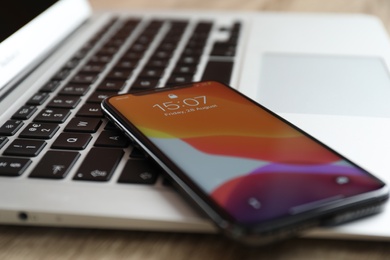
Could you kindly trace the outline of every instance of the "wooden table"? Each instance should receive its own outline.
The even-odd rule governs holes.
[[[232,242],[218,235],[200,234],[187,234],[108,230],[51,228],[47,227],[24,227],[0,226],[0,259],[136,259],[329,259],[351,259],[355,260],[364,259],[390,259],[390,244],[386,242],[348,241],[309,239],[293,239],[271,246],[259,248],[248,248]],[[390,0],[214,0],[158,0],[154,1],[146,0],[91,0],[92,6],[97,9],[104,8],[158,8],[187,9],[191,8],[206,9],[277,11],[328,12],[347,12],[372,14],[381,18],[386,27],[390,32]]]

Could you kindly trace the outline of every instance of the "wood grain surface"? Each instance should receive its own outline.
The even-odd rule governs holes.
[[[57,228],[44,227],[0,226],[0,259],[205,259],[324,259],[328,260],[339,259],[363,260],[390,259],[390,244],[386,242],[354,241],[309,239],[298,238],[289,240],[275,245],[255,248],[248,248],[228,240],[219,235],[166,233],[110,230]],[[390,0],[214,0],[158,0],[154,1],[142,0],[91,0],[92,6],[96,9],[135,9],[139,8],[168,9],[208,9],[266,11],[323,12],[333,12],[364,13],[378,16],[384,23],[388,31],[390,31]]]

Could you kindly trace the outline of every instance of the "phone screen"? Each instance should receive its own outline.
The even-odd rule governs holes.
[[[208,196],[238,222],[252,224],[299,213],[314,209],[319,205],[379,189],[384,186],[382,182],[291,125],[225,85],[215,82],[201,82],[185,87],[159,91],[149,94],[129,94],[110,98],[109,103],[137,128]]]

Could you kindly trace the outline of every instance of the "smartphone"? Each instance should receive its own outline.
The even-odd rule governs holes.
[[[388,197],[388,189],[384,182],[271,111],[228,86],[218,82],[206,81],[177,87],[159,88],[146,91],[109,97],[101,103],[103,111],[124,133],[156,161],[175,185],[188,199],[205,213],[228,236],[250,244],[262,244],[282,239],[308,228],[328,224],[337,224],[379,212]]]

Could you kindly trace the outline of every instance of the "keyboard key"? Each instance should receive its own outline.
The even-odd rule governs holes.
[[[78,74],[71,79],[70,83],[79,84],[91,84],[95,82],[97,78],[97,76],[90,74]]]
[[[38,109],[34,106],[23,106],[11,117],[14,119],[18,119],[25,120],[30,118],[37,110]]]
[[[119,92],[124,87],[125,83],[126,80],[104,80],[102,83],[101,82],[97,88],[97,90],[102,91],[106,91]]]
[[[143,54],[144,53],[133,52],[129,50],[127,50],[127,51],[123,56],[122,58],[128,60],[135,60],[139,61],[142,58]]]
[[[137,44],[140,44],[146,46],[151,45],[149,44],[153,41],[154,35],[152,35],[142,34],[136,41]]]
[[[143,43],[139,42],[135,42],[129,49],[129,51],[130,51],[138,53],[143,53],[147,50],[148,46],[148,44]]]
[[[37,106],[43,104],[49,96],[46,92],[40,92],[31,97],[29,101],[27,101],[27,105]]]
[[[92,63],[88,63],[90,64],[86,64],[83,68],[82,66],[81,72],[83,73],[87,73],[98,74],[102,72],[105,68],[106,67],[105,64]]]
[[[115,68],[111,70],[106,77],[106,79],[113,80],[121,80],[125,81],[129,78],[132,73],[132,70],[122,69]]]
[[[180,75],[184,74],[184,75],[188,74],[190,75],[194,75],[196,71],[197,67],[193,65],[177,65],[173,71],[173,74],[177,75],[181,74]]]
[[[231,44],[227,44],[223,42],[215,42],[214,45],[210,55],[213,56],[234,56],[236,51],[236,46]]]
[[[40,178],[57,179],[61,179],[65,178],[68,173],[75,163],[80,155],[78,152],[53,151],[48,151],[39,162],[32,172],[29,176],[31,178]]]
[[[61,82],[56,80],[53,80],[49,82],[44,85],[40,90],[42,92],[52,92],[56,90],[59,86]]]
[[[60,81],[66,79],[66,78],[70,73],[70,69],[65,68],[56,73],[53,77],[54,80],[56,80]]]
[[[118,69],[125,69],[130,70],[134,69],[137,64],[139,60],[139,59],[123,59],[119,61],[114,67]]]
[[[147,62],[146,67],[151,68],[160,68],[164,69],[168,66],[169,60],[167,59],[154,59]]]
[[[203,35],[207,36],[207,35],[211,29],[212,25],[212,22],[206,21],[203,22],[199,22],[196,27],[194,31],[196,33],[199,35],[200,35],[204,34]]]
[[[23,125],[24,124],[23,121],[19,120],[7,120],[0,128],[0,135],[9,136],[11,136],[15,134]]]
[[[72,70],[79,64],[80,60],[80,58],[79,60],[76,56],[76,58],[70,59],[64,66],[64,68],[67,68]]]
[[[229,38],[228,42],[237,43],[238,41],[239,36],[241,28],[241,23],[239,22],[235,22],[233,25],[231,32],[231,34]]]
[[[193,75],[182,74],[176,75],[174,74],[168,79],[167,84],[168,85],[180,85],[185,83],[189,83],[192,82],[193,76]]]
[[[122,157],[124,153],[122,149],[102,148],[92,148],[77,171],[73,179],[76,180],[102,181],[108,181],[116,168]]]
[[[96,54],[96,56],[101,57],[105,57],[110,59],[110,60],[113,58],[113,54],[105,51],[105,50],[101,48]]]
[[[132,85],[130,91],[136,90],[140,90],[153,88],[157,87],[158,83],[159,83],[159,79],[155,79],[151,78],[148,79],[144,78],[138,78]]]
[[[80,98],[77,96],[68,96],[62,95],[64,96],[58,96],[51,100],[47,106],[47,107],[54,108],[64,108],[71,109],[75,108],[80,101]]]
[[[110,121],[108,121],[104,129],[107,130],[111,130],[118,131],[118,127],[113,123]]]
[[[162,51],[166,51],[171,52],[173,53],[177,47],[177,45],[178,41],[173,41],[165,36],[165,37],[161,42],[157,49]]]
[[[8,146],[4,152],[4,156],[5,155],[24,156],[33,157],[37,156],[42,150],[46,145],[45,141],[32,140],[20,139],[16,139]]]
[[[100,54],[107,55],[115,55],[118,51],[119,47],[114,45],[107,44],[101,48],[98,53]]]
[[[127,162],[118,180],[119,183],[123,183],[146,184],[154,184],[156,181],[158,176],[161,171],[154,163],[148,160],[139,159],[135,160],[136,159],[131,159],[127,161]]]
[[[85,149],[92,138],[93,137],[89,134],[75,133],[61,133],[63,134],[59,135],[52,145],[51,147],[57,149],[66,149],[77,150],[81,150]]]
[[[157,49],[153,55],[152,54],[152,59],[170,59],[172,55],[173,51],[167,50]]]
[[[107,42],[106,45],[108,47],[112,46],[115,47],[119,47],[123,46],[123,45],[125,42],[127,38],[128,37],[123,36],[119,36],[118,34],[116,35]],[[131,33],[127,33],[127,35],[125,36],[127,36]]]
[[[196,55],[201,56],[203,52],[203,48],[185,48],[182,53],[184,55]]]
[[[81,60],[84,59],[90,49],[91,48],[88,48],[85,46],[79,50],[74,54],[73,59]]]
[[[97,54],[92,57],[91,56],[90,62],[95,63],[102,65],[109,63],[112,57],[109,55],[99,55]]]
[[[87,102],[90,103],[99,103],[99,104],[106,98],[117,94],[117,92],[98,91],[96,91],[88,98]]]
[[[132,152],[131,150],[130,157],[133,158],[144,159],[148,156],[140,149],[141,148],[133,147]]]
[[[185,66],[193,66],[197,65],[200,59],[200,57],[196,55],[184,55],[179,59],[178,64]]]
[[[128,146],[130,142],[128,138],[120,132],[118,131],[103,131],[98,138],[95,143],[94,146],[111,147],[119,147],[124,148]]]
[[[70,132],[92,133],[95,133],[98,129],[102,122],[101,119],[97,118],[78,117],[74,117],[68,124],[65,128],[65,131]]]
[[[155,34],[158,30],[163,24],[163,21],[161,20],[152,20],[149,24],[146,29],[147,32],[151,34]]]
[[[88,86],[90,85],[84,85],[68,84],[70,85],[66,85],[59,93],[59,95],[69,95],[80,96],[84,96],[88,91],[90,87]]]
[[[77,116],[84,117],[94,117],[103,118],[104,116],[101,109],[100,104],[90,103],[85,103],[79,111],[78,110]]]
[[[219,81],[226,84],[230,84],[230,80],[233,66],[233,62],[231,61],[209,61],[207,64],[201,80],[204,81],[210,80],[214,80]]]
[[[23,174],[23,173],[28,167],[31,163],[30,159],[19,158],[5,157],[0,157],[0,176],[19,176]]]
[[[164,71],[165,70],[153,68],[146,68],[148,67],[144,68],[142,72],[141,72],[139,76],[142,78],[160,78],[162,75]]]
[[[41,123],[30,123],[30,124],[26,126],[19,136],[20,137],[24,138],[43,139],[48,139],[52,138],[57,131],[58,131],[59,127],[57,124]]]
[[[58,123],[62,123],[67,119],[70,114],[70,111],[65,109],[49,108],[45,108],[47,109],[43,109],[35,118],[34,121],[41,122]]]

